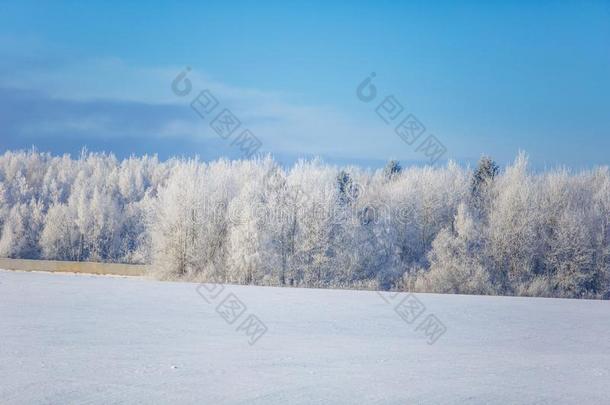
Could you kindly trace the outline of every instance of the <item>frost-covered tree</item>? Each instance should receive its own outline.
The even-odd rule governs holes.
[[[44,229],[43,229],[40,242],[42,250],[42,257],[48,259],[76,261],[79,260],[79,252],[77,248],[79,245],[80,237],[74,216],[74,214],[66,204],[58,204],[50,206],[46,216]]]
[[[165,186],[160,189],[157,203],[152,212],[153,217],[152,222],[153,258],[156,273],[163,278],[191,277],[203,269],[205,263],[200,260],[202,253],[200,249],[205,242],[201,240],[205,219],[205,202],[203,193],[202,168],[195,161],[176,165]]]
[[[452,230],[446,228],[439,232],[434,241],[429,255],[430,259],[430,268],[428,272],[415,275],[420,277],[415,281],[414,290],[443,293],[470,294],[491,294],[495,292],[489,273],[484,264],[484,260],[480,257],[482,244],[481,233],[465,205],[461,204],[456,215]]]
[[[29,203],[19,203],[13,206],[9,212],[7,220],[3,223],[2,236],[0,239],[0,256],[18,258],[25,258],[30,259],[40,257],[40,247],[39,242],[40,234],[44,224],[44,208],[41,202],[32,198]]]

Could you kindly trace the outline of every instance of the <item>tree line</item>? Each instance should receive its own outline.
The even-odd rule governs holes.
[[[160,162],[154,155],[120,160],[110,154],[82,152],[77,158],[30,151],[5,152],[0,158],[0,257],[136,263],[150,264],[157,278],[284,286],[390,289],[425,292],[597,298],[610,298],[610,172],[607,166],[578,172],[562,168],[537,173],[528,169],[527,157],[522,153],[503,171],[489,158],[483,157],[474,169],[450,163],[443,167],[402,167],[394,160],[379,170],[333,166],[317,160],[301,161],[286,169],[269,157],[251,160],[202,162],[197,159],[172,159]]]

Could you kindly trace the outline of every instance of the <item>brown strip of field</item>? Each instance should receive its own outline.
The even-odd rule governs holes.
[[[82,262],[41,260],[14,259],[4,258],[0,258],[0,269],[12,270],[29,271],[63,272],[75,273],[98,274],[129,276],[142,276],[146,274],[148,265],[138,265],[114,263]]]

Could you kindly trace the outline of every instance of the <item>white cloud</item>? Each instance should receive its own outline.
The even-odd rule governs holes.
[[[218,99],[221,107],[228,108],[242,121],[242,125],[250,130],[263,141],[265,151],[273,153],[317,154],[370,159],[383,159],[397,155],[396,151],[401,149],[401,156],[415,154],[396,137],[391,128],[383,125],[368,106],[362,106],[364,118],[355,118],[331,106],[315,106],[286,101],[293,96],[281,92],[237,87],[215,80],[194,68],[188,76],[193,85],[193,92],[186,97],[178,97],[171,92],[171,84],[177,74],[183,70],[184,66],[150,67],[133,66],[118,58],[105,59],[75,60],[51,66],[43,70],[33,69],[20,69],[9,79],[0,79],[0,86],[39,90],[57,99],[84,102],[99,100],[157,105],[182,106],[187,110],[190,102],[202,89],[209,88]],[[208,125],[209,121],[202,121],[193,111],[189,118],[171,116],[155,130],[159,136],[185,135],[196,137],[215,137]],[[65,122],[74,131],[80,125],[99,124],[98,120],[86,119],[82,122]],[[103,122],[99,130],[109,130],[113,126]],[[61,122],[53,122],[54,127],[61,126]]]

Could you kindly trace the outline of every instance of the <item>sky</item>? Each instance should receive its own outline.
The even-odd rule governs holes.
[[[471,165],[484,153],[507,165],[523,149],[537,168],[561,165],[578,168],[610,163],[610,1],[400,2],[396,1],[344,2],[265,2],[7,1],[0,0],[0,151],[35,147],[41,151],[76,154],[82,149],[111,152],[120,157],[156,153],[162,158],[197,155],[204,159],[244,157],[238,140],[246,129],[261,142],[259,153],[269,153],[283,163],[318,156],[331,163],[378,167],[391,158],[406,164],[443,163],[449,160]],[[234,133],[216,133],[211,123],[225,108],[241,123]],[[199,116],[190,104],[204,89],[216,99],[216,108]],[[421,130],[406,140],[397,135],[396,128],[408,117],[415,117]],[[376,98],[367,102],[358,97],[357,88],[372,72]],[[172,81],[187,68],[191,92],[182,96],[172,90]],[[422,145],[434,138],[443,154],[428,156]]]

